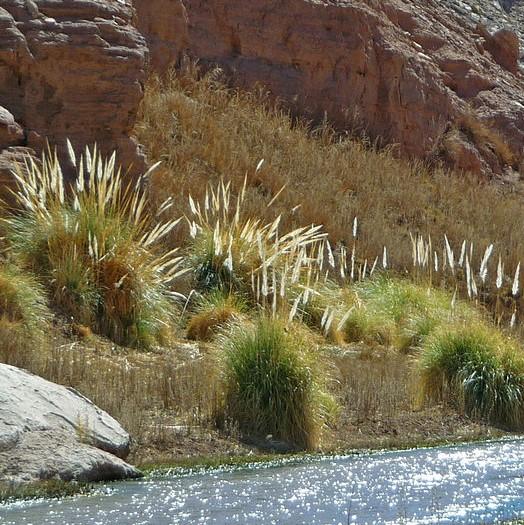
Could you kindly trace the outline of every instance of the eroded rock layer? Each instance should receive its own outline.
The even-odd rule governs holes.
[[[360,123],[370,135],[399,145],[404,153],[417,157],[426,157],[444,153],[458,168],[480,172],[501,172],[509,165],[518,168],[524,141],[524,82],[519,67],[519,43],[516,23],[511,27],[507,11],[491,2],[390,0],[267,0],[252,2],[237,0],[184,0],[189,22],[189,50],[194,57],[225,66],[239,85],[252,85],[261,81],[275,94],[293,103],[299,112],[319,117],[326,112],[332,120],[343,126],[349,121]],[[493,24],[495,12],[500,12],[500,24]],[[509,145],[510,151],[501,146],[505,142]]]
[[[0,147],[41,149],[45,138],[62,146],[68,136],[76,146],[97,141],[105,150],[118,149],[122,163],[140,170],[142,161],[131,135],[148,67],[162,73],[185,54],[208,65],[219,64],[227,70],[238,85],[250,87],[260,82],[297,112],[317,119],[326,114],[340,127],[356,127],[386,143],[397,144],[406,156],[444,158],[457,168],[478,173],[497,174],[521,169],[524,138],[524,85],[520,46],[524,35],[524,0],[273,0],[21,0],[0,0]]]
[[[0,0],[0,148],[11,146],[27,146],[40,151],[46,139],[60,147],[64,146],[66,138],[70,138],[74,145],[79,146],[96,142],[106,150],[117,148],[124,163],[133,165],[137,171],[143,162],[134,142],[130,137],[138,105],[143,94],[147,49],[144,39],[132,24],[133,8],[124,0]]]

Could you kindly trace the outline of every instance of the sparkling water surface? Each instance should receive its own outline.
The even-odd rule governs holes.
[[[0,525],[110,525],[243,524],[323,525],[332,524],[490,524],[524,516],[524,440],[509,441],[311,460],[303,463],[232,470],[222,470],[111,484],[94,494],[61,500],[16,503],[0,507]]]

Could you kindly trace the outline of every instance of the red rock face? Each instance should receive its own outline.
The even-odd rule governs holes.
[[[178,62],[183,52],[188,47],[188,22],[186,10],[181,0],[134,0],[133,4],[136,11],[135,23],[137,27],[146,39],[150,52],[150,65],[153,70],[163,72],[170,66]]]
[[[399,145],[402,152],[410,156],[429,157],[442,154],[442,148],[456,137],[455,123],[465,114],[473,113],[508,144],[514,157],[512,163],[517,166],[524,142],[524,82],[518,66],[518,37],[510,29],[493,33],[482,25],[478,26],[452,5],[455,0],[268,0],[183,0],[189,21],[188,46],[191,55],[210,64],[218,63],[231,73],[234,82],[244,87],[263,82],[276,96],[283,98],[300,113],[315,117],[326,114],[340,126],[360,124],[369,135]],[[475,171],[500,173],[504,170],[506,161],[483,144],[476,144],[469,130],[460,130],[457,146],[444,153],[455,166],[475,167]],[[184,47],[177,41],[176,48]]]
[[[503,8],[489,0],[231,0],[0,0],[0,150],[9,146],[41,149],[45,137],[62,147],[68,136],[76,146],[97,142],[107,151],[118,148],[122,163],[141,169],[142,159],[130,135],[134,123],[148,66],[162,73],[185,52],[204,63],[223,65],[237,85],[250,87],[260,82],[297,112],[316,119],[326,115],[341,128],[357,126],[372,137],[398,146],[405,155],[424,158],[445,158],[455,167],[492,175],[522,164],[524,137],[524,80],[519,64],[519,36],[524,38],[524,10],[522,2],[506,1]],[[488,128],[497,140],[486,140]],[[499,145],[507,143],[506,152]]]
[[[122,0],[0,0],[0,103],[7,112],[0,111],[0,147],[24,145],[39,151],[46,139],[63,149],[67,137],[78,147],[96,142],[106,151],[116,148],[122,162],[136,171],[143,169],[143,159],[130,135],[138,106],[143,94],[147,48],[141,34],[131,25],[133,9]]]

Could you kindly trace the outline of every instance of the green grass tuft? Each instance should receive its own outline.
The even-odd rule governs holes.
[[[241,433],[265,437],[270,434],[273,438],[283,440],[301,449],[313,449],[318,446],[321,429],[327,415],[328,406],[326,394],[322,393],[322,381],[318,367],[314,362],[306,341],[294,334],[286,333],[284,326],[279,320],[262,319],[254,326],[249,327],[243,326],[233,330],[223,341],[224,355],[225,415],[238,423]]]
[[[440,330],[427,340],[417,364],[421,375],[419,398],[421,402],[427,399],[436,400],[449,400],[460,406],[467,415],[512,428],[522,428],[524,421],[523,401],[524,397],[524,357],[521,349],[515,341],[505,336],[494,328],[481,323],[466,325],[456,325]]]
[[[393,346],[402,351],[410,351],[418,349],[429,335],[440,326],[459,320],[471,322],[476,321],[480,318],[480,313],[473,307],[460,301],[454,301],[449,293],[423,285],[416,284],[407,279],[392,277],[384,274],[351,286],[348,302],[355,306],[345,324],[346,337],[350,341],[361,341]]]

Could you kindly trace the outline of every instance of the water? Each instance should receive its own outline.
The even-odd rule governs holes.
[[[297,464],[208,472],[174,476],[162,476],[142,481],[111,484],[93,495],[54,501],[43,501],[0,506],[0,525],[91,525],[262,524],[266,525],[329,524],[489,524],[524,516],[524,439],[500,442],[312,460]]]

